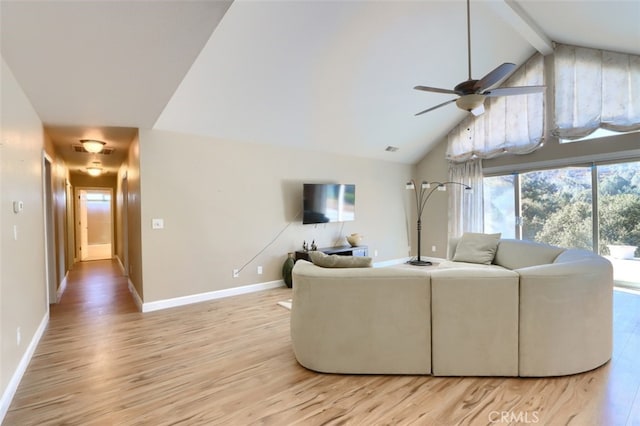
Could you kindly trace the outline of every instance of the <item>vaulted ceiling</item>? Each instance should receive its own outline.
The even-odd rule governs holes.
[[[259,0],[209,1],[0,1],[2,55],[32,103],[58,149],[72,168],[84,168],[84,158],[71,155],[71,147],[82,137],[100,137],[122,154],[136,128],[151,128],[204,135],[240,143],[265,143],[410,163],[416,162],[466,114],[453,104],[415,118],[414,113],[449,99],[450,95],[414,91],[412,87],[417,84],[450,88],[467,78],[466,6],[464,0],[383,1]],[[472,74],[477,79],[505,61],[520,65],[537,50],[549,52],[551,41],[640,54],[640,1],[580,0],[554,1],[526,0],[471,0]],[[122,157],[116,155],[109,166],[116,167]],[[389,144],[400,149],[393,153],[384,150]]]

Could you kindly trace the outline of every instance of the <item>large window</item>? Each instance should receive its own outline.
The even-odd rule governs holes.
[[[640,286],[640,205],[640,161],[623,163],[595,165],[591,167],[573,167],[488,177],[484,177],[484,211],[485,233],[501,232],[503,237],[530,240],[566,247],[593,250],[608,257],[614,265],[614,278],[618,284]]]

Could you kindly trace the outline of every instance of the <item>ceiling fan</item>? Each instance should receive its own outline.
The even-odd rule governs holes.
[[[423,91],[458,95],[459,97],[442,103],[422,111],[415,114],[417,116],[455,102],[458,107],[462,109],[470,112],[476,116],[481,115],[484,111],[484,102],[486,97],[509,96],[544,92],[545,86],[528,86],[497,88],[491,88],[503,80],[515,70],[516,65],[512,63],[504,63],[500,65],[479,80],[472,79],[471,75],[471,45],[470,22],[470,0],[467,0],[467,31],[468,53],[468,80],[461,82],[452,89],[446,89],[417,85],[414,89]]]

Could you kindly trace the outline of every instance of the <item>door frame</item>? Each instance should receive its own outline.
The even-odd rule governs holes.
[[[45,255],[45,277],[47,308],[47,313],[49,309],[48,304],[57,303],[57,292],[58,288],[56,268],[57,263],[56,258],[55,233],[54,201],[53,184],[53,171],[54,163],[52,158],[43,149],[42,156],[42,174],[43,196],[44,245]]]
[[[128,229],[129,225],[128,218],[129,211],[128,204],[129,191],[128,190],[128,172],[126,171],[122,175],[121,191],[122,198],[120,212],[120,237],[119,241],[121,241],[122,253],[123,259],[120,259],[125,275],[129,277],[129,252]]]
[[[110,187],[75,187],[74,189],[75,223],[74,229],[75,227],[76,258],[80,261],[84,260],[82,252],[82,218],[80,197],[82,192],[93,191],[106,193],[110,193],[109,210],[110,229],[111,253],[111,258],[113,258],[116,239],[114,233],[115,226],[114,219],[114,190]]]

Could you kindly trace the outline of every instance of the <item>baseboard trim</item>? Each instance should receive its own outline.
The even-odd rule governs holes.
[[[142,307],[141,311],[144,313],[181,306],[207,301],[266,290],[285,286],[284,280],[277,280],[268,282],[248,285],[226,289],[203,293],[151,302],[142,303]]]
[[[2,424],[19,385],[41,339],[45,331],[49,321],[49,312],[48,309],[43,318],[26,350],[9,382],[8,383],[0,401],[0,424]]]
[[[119,256],[116,253],[113,258],[118,262],[119,266],[123,273],[127,272],[126,271],[122,262]]]
[[[133,284],[129,278],[128,280],[128,288],[134,299],[134,301],[137,307],[139,312],[144,312],[143,308],[144,304],[134,285]]]
[[[279,280],[242,286],[209,292],[145,303],[138,293],[130,279],[128,279],[128,288],[139,311],[143,313],[166,309],[176,307],[212,300],[244,294],[256,292],[285,286],[284,280]],[[124,274],[125,269],[118,255],[114,256],[118,263]]]
[[[65,276],[61,282],[56,294],[56,303],[60,303],[61,298],[63,294],[66,289],[67,286],[68,270]]]

